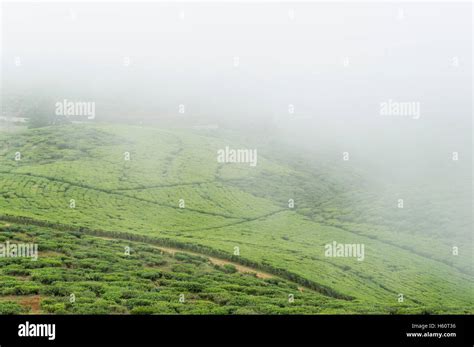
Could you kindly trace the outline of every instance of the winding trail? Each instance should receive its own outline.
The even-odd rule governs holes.
[[[258,278],[265,279],[277,277],[269,273],[265,272],[246,266],[240,264],[236,262],[233,262],[228,260],[206,255],[201,253],[185,250],[178,248],[161,246],[153,245],[148,245],[151,247],[159,250],[165,253],[173,255],[177,253],[184,253],[188,254],[207,258],[211,264],[220,266],[227,265],[232,265],[236,268],[237,272],[245,274],[254,274]],[[114,238],[101,236],[97,236],[98,238],[106,240],[111,240],[115,241],[119,239]]]
[[[117,235],[111,236],[112,232],[104,230],[95,230],[64,224],[51,223],[47,221],[44,221],[23,216],[0,215],[0,221],[10,222],[11,223],[25,225],[34,225],[53,229],[66,232],[71,231],[78,231],[87,235],[100,238],[112,240],[122,240],[130,242],[138,242],[147,243],[148,245],[169,253],[173,254],[177,252],[192,254],[204,257],[214,264],[219,265],[232,264],[240,273],[252,273],[261,279],[272,278],[279,278],[287,282],[291,282],[298,285],[298,291],[308,290],[335,299],[350,301],[354,299],[353,297],[340,293],[331,288],[299,276],[293,273],[287,273],[288,277],[282,274],[274,274],[248,265],[244,265],[234,261],[209,255],[204,252],[200,253],[188,249],[183,246],[183,248],[166,246],[161,243],[168,241],[149,237],[139,234],[131,234],[142,239],[130,239],[130,233],[122,232]]]

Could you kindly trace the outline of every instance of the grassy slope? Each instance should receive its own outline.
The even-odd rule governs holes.
[[[13,258],[3,259],[0,274],[2,281],[0,292],[0,314],[15,313],[86,313],[103,314],[107,313],[228,314],[276,313],[281,314],[331,312],[354,312],[358,308],[341,300],[332,299],[311,291],[299,291],[296,285],[277,278],[261,279],[252,274],[238,273],[231,268],[213,265],[205,258],[184,253],[171,254],[147,244],[120,240],[108,240],[79,233],[64,232],[35,226],[12,225],[8,226],[0,224],[0,241],[21,242],[26,243],[35,242],[40,244],[41,250],[37,261],[23,258]],[[124,255],[125,246],[131,248],[130,255]],[[289,293],[294,295],[294,302],[288,301]],[[180,294],[184,294],[184,302],[179,302]],[[70,302],[71,294],[75,295],[75,302]]]
[[[356,299],[352,303],[364,308],[366,312],[388,312],[394,309],[442,312],[472,312],[472,272],[470,258],[463,251],[457,258],[451,255],[451,243],[441,237],[400,227],[388,219],[380,220],[384,207],[373,192],[364,191],[349,171],[341,173],[340,168],[322,164],[317,170],[303,163],[295,163],[285,156],[260,151],[257,168],[242,164],[219,165],[216,160],[216,150],[228,145],[235,148],[248,147],[214,137],[189,132],[106,125],[92,126],[81,125],[30,130],[20,136],[3,138],[0,180],[0,214],[18,215],[65,224],[105,230],[115,230],[171,239],[210,247],[230,256],[237,245],[240,249],[240,257],[274,270],[282,269]],[[354,259],[324,257],[324,244],[334,241],[352,243],[365,243],[366,258],[362,263]],[[378,205],[381,211],[362,218],[358,210],[362,206],[371,208]],[[288,209],[288,198],[296,199],[296,209]],[[405,303],[397,303],[397,293],[404,293]],[[22,152],[22,161],[12,160],[16,151]],[[131,152],[131,161],[122,160],[124,151]],[[178,208],[178,199],[185,199],[186,209]],[[76,199],[76,209],[69,209],[69,199]]]

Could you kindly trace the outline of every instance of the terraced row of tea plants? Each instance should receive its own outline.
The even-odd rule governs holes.
[[[388,191],[381,195],[364,181],[363,173],[337,159],[321,156],[316,163],[303,155],[288,152],[267,143],[241,143],[224,133],[200,132],[103,124],[99,125],[69,125],[27,130],[21,133],[0,135],[0,219],[70,232],[79,232],[173,246],[229,260],[267,272],[319,293],[328,299],[346,302],[340,311],[386,312],[473,312],[472,295],[473,277],[468,245],[463,244],[467,231],[461,227],[449,237],[444,236],[442,228],[458,227],[449,217],[450,208],[432,207],[429,212],[440,212],[432,218],[414,218],[423,210],[416,192],[409,191],[404,197],[415,209],[401,211],[396,209],[397,188],[384,185]],[[237,148],[259,148],[258,165],[218,163],[215,153],[226,146]],[[366,247],[363,262],[351,257],[332,258],[324,256],[325,245],[335,241],[339,243],[362,244]],[[453,244],[460,248],[459,255],[453,256]],[[385,199],[393,189],[393,200]],[[320,307],[318,312],[333,312]],[[398,302],[401,293],[405,299]]]
[[[119,313],[148,314],[300,314],[327,312],[355,312],[363,308],[343,300],[333,299],[310,290],[298,288],[295,284],[276,277],[261,279],[254,273],[241,273],[230,262],[222,265],[213,264],[207,258],[183,252],[174,252],[148,244],[134,241],[90,236],[80,232],[68,232],[35,226],[29,226],[1,223],[0,228],[0,243],[4,242],[29,244],[34,243],[39,245],[38,259],[13,257],[3,259],[0,274],[2,285],[0,289],[0,314],[36,313],[115,314]]]

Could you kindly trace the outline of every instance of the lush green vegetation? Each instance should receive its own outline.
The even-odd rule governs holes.
[[[302,154],[295,156],[286,149],[259,143],[242,145],[230,135],[104,124],[100,125],[69,125],[32,129],[13,134],[0,134],[0,218],[26,229],[2,233],[4,238],[24,235],[38,238],[40,250],[59,253],[54,256],[41,257],[37,264],[47,264],[37,269],[30,269],[32,262],[2,259],[2,297],[40,295],[42,312],[84,312],[113,313],[331,313],[358,312],[369,313],[422,312],[473,313],[472,293],[473,277],[469,246],[463,243],[469,232],[464,214],[452,219],[452,210],[460,211],[451,199],[429,210],[440,211],[434,215],[426,215],[426,208],[416,202],[419,195],[417,191],[405,191],[403,197],[417,208],[400,210],[395,207],[399,188],[384,184],[385,193],[367,186],[360,172],[323,156],[316,165]],[[275,275],[270,281],[235,272],[230,266],[215,269],[204,260],[157,255],[150,244],[175,247],[253,267]],[[216,151],[228,145],[237,148],[259,148],[258,165],[217,163]],[[365,244],[365,259],[324,257],[324,245],[335,240],[340,243]],[[125,258],[119,254],[125,240],[144,253]],[[1,312],[17,312],[22,309],[17,300],[2,300]],[[296,301],[298,305],[288,303],[289,290],[298,286],[307,288]],[[179,305],[178,294],[192,295],[195,305]],[[215,286],[227,300],[216,301],[209,296]],[[147,278],[142,276],[156,270],[171,277]],[[76,291],[77,305],[68,305],[68,294]],[[120,296],[125,286],[137,295],[129,298]],[[248,293],[243,288],[267,288],[265,290]],[[459,255],[452,256],[453,245],[460,248]],[[119,277],[107,281],[109,270]],[[295,199],[295,208],[289,208],[288,199]],[[444,231],[455,227],[448,238]],[[41,276],[54,278],[48,284]],[[398,302],[399,293],[404,295],[404,302]],[[17,152],[21,153],[21,160],[14,160]],[[125,160],[124,152],[130,153],[130,160]],[[159,262],[149,269],[147,263]],[[454,187],[451,196],[460,193]],[[173,276],[184,276],[181,282]],[[21,275],[14,275],[16,268]]]
[[[172,253],[149,244],[93,237],[80,232],[66,232],[35,226],[13,225],[1,225],[0,230],[0,242],[37,243],[41,245],[37,262],[27,258],[2,258],[0,298],[0,314],[27,313],[95,313],[99,314],[118,313],[152,314],[157,313],[178,314],[237,314],[272,313],[285,314],[294,313],[343,312],[361,309],[343,300],[336,300],[307,289],[299,290],[296,284],[277,278],[260,279],[253,273],[239,273],[234,265],[228,263],[221,266],[213,264],[205,257],[181,252]],[[295,300],[289,300],[291,294]],[[126,246],[131,250],[126,252]]]

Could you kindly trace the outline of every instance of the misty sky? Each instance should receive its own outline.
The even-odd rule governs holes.
[[[175,117],[184,125],[214,123],[224,127],[260,127],[268,135],[302,144],[310,150],[324,146],[339,151],[348,150],[358,158],[388,172],[395,170],[402,176],[423,175],[444,166],[454,150],[462,153],[465,177],[470,178],[472,148],[472,4],[433,3],[429,4],[391,3],[380,4],[314,3],[289,4],[139,3],[96,4],[26,3],[7,3],[3,5],[2,92],[4,98],[19,94],[43,97],[57,102],[64,99],[95,101],[98,121],[147,120]],[[420,103],[420,118],[380,115],[380,103],[388,101]],[[185,104],[186,114],[178,114],[178,104]],[[15,56],[20,58],[21,66],[15,66]],[[294,105],[294,113],[288,113],[289,105]],[[126,58],[131,63],[124,67]]]

